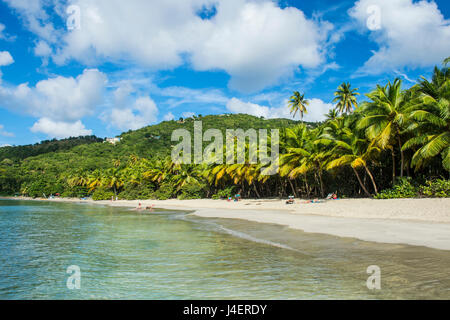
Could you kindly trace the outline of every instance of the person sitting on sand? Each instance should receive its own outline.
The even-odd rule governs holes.
[[[294,204],[295,203],[294,198],[294,196],[289,196],[288,201],[287,199],[286,204]]]

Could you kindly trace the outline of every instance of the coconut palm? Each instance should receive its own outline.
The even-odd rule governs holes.
[[[120,170],[116,168],[112,168],[107,170],[103,180],[103,185],[107,187],[108,188],[112,188],[114,192],[114,193],[116,197],[120,188],[124,186],[124,181]]]
[[[415,105],[410,114],[410,118],[414,120],[407,130],[415,135],[404,144],[403,150],[418,148],[411,159],[411,166],[415,166],[416,170],[421,168],[434,157],[441,155],[443,161],[443,165],[446,170],[450,171],[450,70],[446,68],[441,70],[435,68],[431,82],[422,77],[422,81],[418,85],[416,89],[423,103],[419,105]]]
[[[282,146],[285,151],[285,153],[280,156],[280,166],[279,173],[281,177],[287,177],[295,196],[298,197],[296,190],[292,183],[301,173],[291,175],[292,170],[301,166],[303,159],[309,155],[309,153],[306,149],[307,144],[309,143],[310,135],[308,128],[304,125],[300,125],[292,128],[287,128],[285,131],[285,137]],[[306,171],[303,174],[306,193],[309,198],[309,188]]]
[[[342,83],[338,88],[336,92],[334,93],[335,97],[332,102],[337,102],[336,109],[341,113],[347,113],[347,114],[351,112],[353,108],[357,108],[358,106],[356,96],[360,94],[357,92],[358,88],[352,89],[350,83]]]
[[[385,87],[378,85],[376,89],[366,95],[371,101],[362,105],[364,115],[358,124],[357,129],[364,129],[368,138],[371,139],[373,145],[379,146],[382,150],[388,149],[391,150],[393,166],[393,180],[395,183],[395,146],[400,150],[401,160],[400,176],[403,177],[405,159],[402,147],[403,146],[402,135],[408,124],[408,115],[409,110],[413,105],[412,92],[405,92],[401,90],[402,81],[397,78],[393,83],[389,82]]]
[[[368,161],[372,159],[374,155],[379,152],[379,148],[370,144],[365,138],[358,137],[354,132],[347,128],[339,137],[331,139],[333,147],[330,154],[332,159],[326,166],[327,170],[331,170],[340,167],[347,166],[351,166],[360,184],[366,195],[371,196],[361,179],[358,173],[358,168],[364,168],[371,180],[375,194],[379,193],[373,176],[368,166]]]
[[[337,112],[336,108],[334,109],[330,109],[328,113],[326,115],[325,113],[326,121],[335,120],[339,115],[338,110]]]
[[[298,111],[299,112],[302,123],[303,121],[303,114],[307,112],[307,108],[305,107],[309,105],[309,101],[305,99],[305,95],[304,94],[300,94],[298,91],[294,91],[293,95],[291,96],[288,104],[290,108],[290,113],[293,114],[294,119]]]
[[[450,64],[450,57],[446,57],[448,58],[444,59],[443,63],[445,67],[446,66],[449,64]]]
[[[294,168],[289,174],[289,178],[294,179],[301,175],[305,175],[312,172],[320,187],[320,192],[322,197],[324,197],[324,189],[323,178],[322,180],[324,166],[326,163],[327,156],[327,151],[322,147],[330,142],[323,140],[321,140],[320,137],[322,133],[322,128],[318,128],[309,131],[305,142],[304,148],[296,150],[301,155],[300,166]]]

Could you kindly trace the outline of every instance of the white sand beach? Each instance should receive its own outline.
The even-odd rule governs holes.
[[[136,208],[140,202],[143,208],[153,205],[157,208],[185,210],[193,210],[192,214],[207,218],[222,218],[241,219],[261,223],[279,224],[307,232],[328,234],[343,237],[357,238],[361,240],[388,243],[408,244],[444,250],[450,250],[450,197],[440,199],[394,199],[386,200],[364,199],[351,199],[331,200],[320,203],[307,203],[303,200],[296,199],[295,204],[287,205],[284,200],[270,199],[233,201],[204,199],[198,200],[142,200],[96,201],[72,199],[55,199],[51,201],[80,202],[86,202],[105,205]]]

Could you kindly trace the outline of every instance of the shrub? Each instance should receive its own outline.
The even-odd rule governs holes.
[[[158,190],[154,193],[154,197],[159,200],[166,200],[172,198],[175,194],[175,190],[173,186],[169,183],[165,182],[167,183],[163,183]]]
[[[89,191],[87,187],[83,186],[73,186],[75,187],[67,188],[66,189],[61,195],[63,197],[71,198],[72,197],[81,198],[90,196],[89,195]]]
[[[227,197],[233,196],[234,191],[235,187],[236,186],[231,186],[224,189],[220,190],[214,195],[211,197],[214,199],[229,198]]]
[[[450,197],[450,180],[440,179],[438,179],[434,181],[427,181],[425,186],[421,186],[419,191],[421,195],[428,197]]]
[[[124,190],[119,194],[119,199],[127,200],[146,199],[150,199],[154,198],[154,196],[153,185],[149,184],[141,184],[143,185],[131,186],[125,186]]]
[[[110,200],[114,197],[114,193],[112,191],[103,189],[96,189],[92,196],[92,199],[96,201],[101,200]]]
[[[409,198],[416,197],[418,193],[418,191],[416,187],[410,183],[410,178],[400,178],[394,186],[393,188],[384,190],[379,193],[374,198],[381,199],[404,198]]]
[[[195,183],[191,184],[187,184],[180,189],[181,193],[178,197],[178,199],[182,200],[191,199],[200,199],[204,197],[205,196],[205,192],[206,184],[200,183]]]

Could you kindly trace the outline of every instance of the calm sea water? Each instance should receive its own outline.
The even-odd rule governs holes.
[[[148,214],[122,209],[79,204],[13,201],[0,200],[0,299],[359,299],[418,299],[423,298],[450,299],[450,252],[413,246],[380,244],[330,236],[304,233],[273,225],[256,224],[238,220],[197,218],[187,213],[163,210]],[[369,265],[378,265],[381,270],[381,290],[369,290],[366,286],[367,275],[366,270]],[[79,265],[81,272],[81,289],[69,290],[66,285],[69,275],[65,272],[70,265]]]

